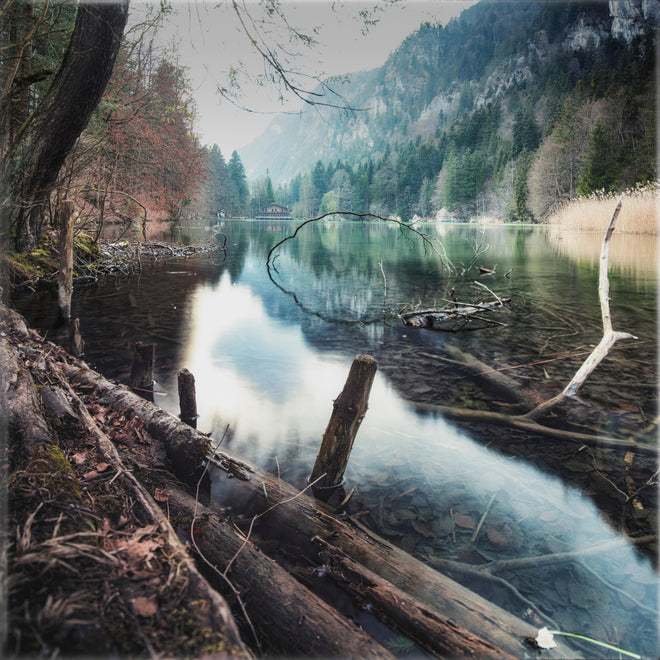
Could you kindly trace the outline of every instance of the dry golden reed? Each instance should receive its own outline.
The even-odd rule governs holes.
[[[550,218],[549,223],[563,230],[595,231],[604,232],[607,228],[618,199],[622,198],[622,205],[616,228],[617,233],[655,235],[659,234],[658,209],[658,202],[660,198],[660,187],[656,184],[649,184],[642,187],[628,190],[623,193],[600,193],[571,201]]]

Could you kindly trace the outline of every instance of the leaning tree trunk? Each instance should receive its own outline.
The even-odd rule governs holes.
[[[62,165],[77,139],[86,126],[104,91],[111,75],[128,15],[128,0],[110,3],[81,4],[68,48],[53,83],[32,116],[27,120],[2,158],[0,169],[2,208],[2,232],[6,237],[11,229],[14,235],[14,247],[18,252],[32,248],[40,238],[46,206]]]

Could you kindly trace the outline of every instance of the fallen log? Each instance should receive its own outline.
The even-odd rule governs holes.
[[[125,386],[112,383],[90,369],[88,365],[81,361],[72,361],[72,364],[62,364],[63,372],[72,383],[102,392],[107,399],[109,408],[125,411],[129,416],[135,415],[143,421],[146,431],[164,444],[176,475],[189,484],[194,484],[201,474],[210,449],[210,440],[208,436],[196,431],[156,405],[134,393]],[[250,469],[246,466],[237,466],[237,471]]]
[[[3,377],[0,381],[0,398],[6,410],[0,410],[3,415],[1,425],[11,434],[16,434],[22,438],[23,450],[28,458],[33,457],[40,448],[44,448],[52,441],[48,426],[39,411],[39,403],[34,382],[30,373],[18,363],[16,356],[10,351],[8,342],[3,339],[0,344],[0,373]]]
[[[20,352],[5,339],[0,345],[0,381],[3,385],[0,413],[9,412],[8,439],[13,465],[22,466],[11,474],[14,485],[8,489],[12,541],[8,547],[6,567],[14,584],[12,591],[25,590],[19,597],[10,593],[3,607],[13,638],[9,645],[17,655],[24,655],[36,642],[42,653],[88,655],[91,647],[119,654],[131,650],[140,655],[171,655],[179,641],[161,621],[178,615],[169,609],[181,602],[196,604],[178,619],[180,626],[197,637],[186,646],[213,656],[222,648],[222,657],[253,658],[241,639],[228,603],[201,576],[164,514],[130,471],[126,470],[113,444],[95,423],[87,409],[54,366],[27,366],[25,357],[35,352],[32,344]],[[75,449],[80,456],[90,452],[89,437],[96,441],[98,453],[103,462],[94,461],[100,471],[114,475],[105,488],[117,480],[122,483],[121,496],[131,499],[130,520],[110,522],[108,510],[95,504],[114,498],[106,492],[91,494],[92,472],[80,477],[66,456]],[[147,539],[148,553],[140,555],[126,538]],[[123,639],[125,628],[121,619],[129,620],[135,640]],[[139,562],[148,557],[149,566],[138,571]],[[66,579],[56,580],[56,572],[68,574]],[[39,501],[35,510],[29,507],[35,497]],[[18,425],[22,410],[27,419]],[[27,620],[24,629],[17,622]]]
[[[228,643],[227,651],[231,657],[242,658],[254,657],[242,640],[228,604],[210,585],[202,576],[167,518],[156,502],[132,473],[125,468],[116,448],[109,438],[98,427],[83,403],[71,388],[67,387],[68,393],[72,400],[79,418],[97,443],[100,452],[105,460],[113,466],[126,490],[132,495],[149,519],[157,523],[161,532],[166,537],[170,553],[169,560],[171,564],[179,564],[185,576],[182,597],[185,603],[196,603],[190,614],[200,620],[200,624],[215,632],[222,632]]]
[[[189,531],[194,523],[195,547],[205,563],[216,568],[205,572],[208,579],[230,599],[232,592],[227,590],[228,581],[238,591],[246,611],[264,644],[263,650],[269,654],[308,657],[393,658],[392,654],[363,631],[359,626],[343,617],[250,543],[245,542],[230,525],[220,520],[213,512],[174,485],[167,487],[168,497],[167,505],[171,516],[182,523]],[[230,564],[230,568],[225,577],[225,569]]]
[[[330,580],[341,590],[351,596],[356,597],[365,604],[365,609],[372,610],[395,626],[400,632],[426,651],[440,657],[468,657],[509,659],[514,657],[482,639],[413,597],[351,559],[339,548],[316,536],[312,541],[320,547],[319,558],[324,562],[322,567],[301,566],[298,562],[290,559],[290,554],[278,554],[278,562],[303,583],[313,589],[315,580]]]

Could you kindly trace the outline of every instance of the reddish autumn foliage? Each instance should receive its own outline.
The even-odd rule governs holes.
[[[92,120],[80,139],[69,161],[65,175],[69,195],[73,193],[80,208],[89,215],[99,229],[106,219],[141,222],[146,212],[148,219],[178,219],[206,177],[204,153],[193,133],[194,109],[184,71],[164,57],[155,57],[149,49],[145,53],[139,46],[129,50],[126,46],[118,57],[114,72],[105,94]]]

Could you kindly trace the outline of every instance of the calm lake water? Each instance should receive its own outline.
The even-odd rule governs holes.
[[[513,401],[455,363],[458,348],[511,378],[514,386],[540,401],[560,392],[603,334],[597,297],[599,235],[555,236],[548,228],[519,226],[419,225],[442,244],[455,269],[451,273],[418,237],[403,235],[396,225],[338,221],[311,224],[279,248],[270,277],[264,263],[269,249],[296,227],[286,222],[228,221],[221,228],[228,238],[226,253],[144,262],[141,274],[108,280],[76,291],[72,312],[81,319],[87,360],[108,376],[127,381],[133,344],[138,340],[157,342],[156,402],[177,415],[176,372],[186,366],[196,377],[200,429],[224,439],[223,448],[304,487],[330,414],[356,354],[371,354],[378,360],[379,369],[346,475],[346,489],[355,488],[350,510],[360,521],[431,565],[445,559],[477,564],[506,559],[579,552],[616,540],[623,525],[632,534],[657,533],[654,486],[643,487],[655,469],[654,462],[537,436],[532,440],[507,428],[462,428],[432,411],[433,404],[512,411]],[[658,657],[658,580],[650,558],[623,542],[568,562],[543,562],[496,573],[509,584],[453,576],[528,621],[536,608],[550,628],[586,635],[648,657]],[[569,403],[554,423],[567,429],[572,423],[653,446],[656,440],[657,395],[657,267],[655,239],[615,236],[611,247],[610,292],[614,328],[634,334],[639,339],[619,342],[583,388],[582,402]],[[508,308],[490,316],[503,325],[448,333],[405,327],[395,313],[493,299],[490,291],[512,300]],[[47,294],[17,297],[13,303],[35,325],[47,330],[54,316],[54,304]],[[183,242],[211,238],[208,227],[178,234]],[[476,244],[485,250],[474,264],[496,271],[485,277],[469,265]],[[592,657],[619,657],[616,652],[585,645],[581,650]]]

